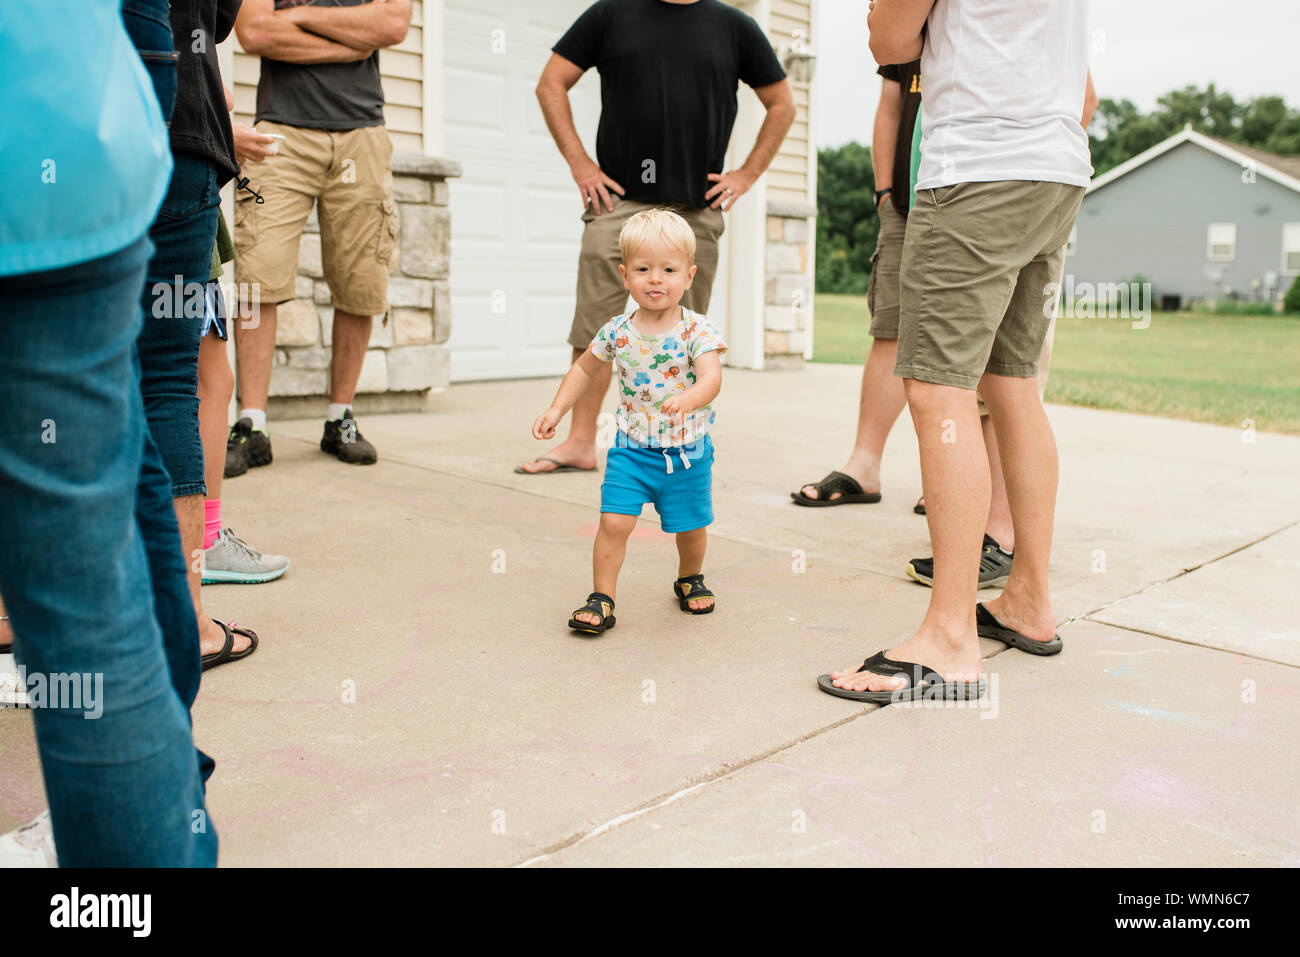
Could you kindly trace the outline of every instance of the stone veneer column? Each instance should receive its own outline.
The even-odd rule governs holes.
[[[435,157],[401,153],[393,155],[394,201],[398,212],[399,234],[397,264],[389,276],[389,315],[376,317],[354,404],[358,413],[424,410],[431,389],[440,390],[449,385],[448,339],[451,327],[449,286],[450,222],[448,179],[462,174],[460,164]],[[301,239],[295,299],[279,306],[276,349],[270,386],[272,417],[320,416],[327,402],[333,310],[329,290],[323,276],[318,218],[314,208]]]
[[[810,246],[813,234],[812,228],[817,212],[815,206],[772,200],[768,203],[766,237],[766,277],[764,335],[765,366],[769,368],[802,367],[812,309],[813,280],[810,267]]]

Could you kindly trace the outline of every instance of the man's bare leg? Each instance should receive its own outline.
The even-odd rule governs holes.
[[[236,354],[238,373],[239,403],[242,408],[266,409],[269,392],[269,385],[276,341],[277,311],[276,303],[252,305],[242,304],[240,316],[235,322]]]
[[[560,462],[580,468],[596,468],[596,438],[598,417],[611,381],[611,363],[602,363],[599,370],[572,408],[569,438],[545,454],[545,458],[552,458]],[[542,458],[535,461],[525,463],[520,466],[525,472],[534,473],[554,471],[557,465]],[[573,348],[573,362],[577,361],[585,350]]]
[[[997,438],[990,416],[981,416],[981,427],[987,453],[991,482],[991,492],[989,514],[986,526],[986,533],[998,542],[1003,549],[1009,552],[1013,550],[1015,542],[1014,529]]]
[[[974,391],[905,379],[906,396],[919,441],[923,487],[927,503],[927,520],[934,551],[934,583],[927,612],[917,632],[888,653],[891,659],[925,664],[946,677],[972,682],[983,671],[975,620],[979,557],[990,492],[990,478]],[[905,678],[854,672],[855,667],[830,673],[836,686],[856,691],[894,691],[906,685]]]
[[[902,380],[893,375],[893,370],[897,349],[897,339],[874,338],[864,367],[861,382],[858,423],[854,446],[848,461],[838,470],[857,480],[865,493],[878,493],[881,489],[879,473],[884,447],[890,431],[906,403]],[[814,486],[806,485],[801,489],[805,496],[816,500],[818,493]],[[831,500],[840,497],[839,492],[831,494]]]
[[[373,316],[343,312],[336,309],[333,316],[330,391],[330,402],[350,405],[353,401],[370,339],[373,325]]]
[[[612,599],[616,598],[617,579],[625,558],[627,541],[638,520],[638,516],[603,512],[600,515],[600,522],[593,549],[593,591],[607,595]],[[574,616],[576,620],[594,625],[598,623],[598,617],[592,613],[583,611]]]
[[[1055,621],[1049,596],[1048,575],[1058,480],[1058,458],[1054,437],[1033,378],[1015,378],[985,375],[980,388],[990,412],[999,442],[1017,550],[1007,585],[1000,595],[986,603],[991,613],[1005,626],[1034,640],[1049,641],[1055,635]]]

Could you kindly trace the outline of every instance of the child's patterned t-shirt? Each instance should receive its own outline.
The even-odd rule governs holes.
[[[660,406],[669,396],[683,392],[696,383],[695,362],[698,357],[710,351],[725,352],[728,347],[709,319],[683,307],[683,318],[677,325],[658,337],[644,336],[630,322],[635,311],[615,317],[599,330],[590,347],[591,352],[602,361],[614,361],[619,378],[620,400],[617,415],[618,428],[639,444],[664,447],[689,445],[708,433],[716,416],[710,403],[678,419],[660,412]]]

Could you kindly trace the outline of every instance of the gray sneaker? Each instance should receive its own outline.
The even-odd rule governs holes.
[[[0,836],[0,868],[54,868],[58,866],[57,856],[49,813],[47,810],[29,824]]]
[[[213,544],[204,551],[202,584],[227,583],[256,584],[272,581],[283,575],[291,563],[287,556],[261,553],[236,536],[227,528],[222,528]]]
[[[22,674],[18,671],[15,659],[12,654],[0,654],[0,707],[25,708],[29,706],[29,700]]]
[[[979,570],[978,588],[1002,587],[1007,583],[1012,566],[1013,556],[1002,551],[997,541],[986,533],[983,544]],[[907,575],[921,584],[932,587],[934,570],[932,557],[912,559],[906,567]]]

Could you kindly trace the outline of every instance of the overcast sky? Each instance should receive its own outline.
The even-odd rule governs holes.
[[[1212,81],[1241,100],[1262,94],[1281,94],[1293,109],[1300,106],[1300,0],[1091,0],[1092,31],[1096,39],[1092,69],[1099,96],[1133,100],[1143,111],[1153,108],[1158,95],[1188,84],[1203,86]],[[867,45],[867,0],[816,0],[818,13],[817,40],[817,94],[814,135],[818,147],[837,146],[854,139],[869,145],[880,80]]]

